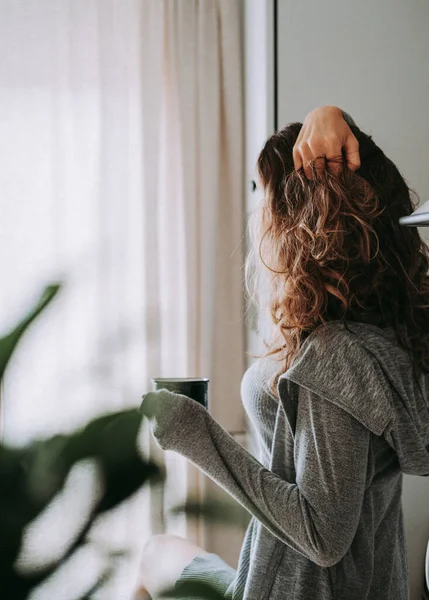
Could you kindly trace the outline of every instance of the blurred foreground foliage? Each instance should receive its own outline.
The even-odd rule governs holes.
[[[165,472],[163,468],[143,458],[138,451],[137,440],[143,416],[136,408],[97,417],[80,430],[67,435],[57,435],[48,439],[38,440],[25,447],[17,448],[0,444],[0,597],[4,600],[25,600],[40,585],[75,555],[77,551],[89,543],[88,535],[97,517],[112,510],[147,483],[162,485],[165,478]],[[54,562],[43,568],[24,573],[16,567],[26,529],[47,507],[62,490],[73,467],[78,463],[87,459],[95,460],[98,468],[100,489],[86,521],[75,538],[69,541],[66,551]],[[0,339],[0,380],[2,380],[8,364],[18,343],[28,328],[53,300],[61,289],[58,283],[47,287],[36,304],[11,331]],[[239,522],[241,509],[231,504],[226,505],[208,500],[204,505],[189,503],[172,509],[174,514],[186,512],[191,518],[203,517],[210,522],[221,522],[230,524]],[[211,600],[219,600],[223,597],[206,582],[184,582],[181,587],[174,590],[165,590],[164,598],[195,598]],[[112,576],[114,553],[108,553],[109,558],[104,571],[77,600],[89,599]]]

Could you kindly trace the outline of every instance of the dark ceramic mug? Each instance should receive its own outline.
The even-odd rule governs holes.
[[[180,394],[184,395],[191,398],[203,406],[208,410],[208,387],[209,379],[205,378],[153,378],[151,381],[153,391],[164,389]]]

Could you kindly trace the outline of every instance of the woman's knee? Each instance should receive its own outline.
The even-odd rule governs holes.
[[[207,553],[206,551],[184,538],[169,534],[162,534],[152,536],[145,545],[142,554],[140,574],[140,582],[148,591],[154,599],[162,589],[173,587],[185,567],[198,555]]]
[[[192,559],[195,555],[202,553],[206,553],[206,551],[188,540],[179,536],[170,534],[158,534],[150,537],[143,549],[143,559],[151,560],[172,555],[177,555]]]
[[[148,559],[153,556],[161,553],[167,549],[171,540],[173,536],[165,534],[161,534],[157,535],[154,535],[150,537],[143,548],[143,559]]]

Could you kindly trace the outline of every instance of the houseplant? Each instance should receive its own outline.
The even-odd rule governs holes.
[[[165,474],[163,468],[143,458],[138,452],[137,440],[143,417],[137,409],[131,409],[101,416],[91,421],[79,430],[67,435],[57,435],[48,439],[35,441],[24,447],[12,448],[0,443],[0,575],[1,597],[5,600],[24,600],[40,585],[75,555],[78,550],[89,543],[88,535],[97,517],[112,510],[146,483],[163,485]],[[43,568],[31,573],[23,573],[16,568],[16,562],[21,549],[25,530],[42,512],[62,489],[72,469],[76,464],[85,459],[96,460],[100,476],[100,489],[89,516],[77,536],[69,541],[66,551],[54,562]],[[44,310],[50,305],[61,289],[60,284],[52,284],[45,289],[36,305],[5,335],[0,338],[0,382],[20,340],[27,330]],[[172,510],[177,513],[186,512],[190,517],[199,516],[213,522],[236,522],[239,518],[237,507],[208,500],[202,505],[191,502]],[[206,584],[198,582],[187,582],[181,590],[165,590],[165,597],[207,598],[207,600],[220,600],[220,596]],[[114,567],[113,557],[107,552],[105,568],[100,577],[89,586],[84,595],[76,596],[76,600],[89,598],[102,587],[111,574]]]
[[[68,435],[57,435],[48,439],[36,441],[25,447],[15,448],[0,444],[0,537],[0,579],[3,599],[18,600],[27,598],[31,591],[71,558],[77,550],[87,543],[87,535],[98,516],[111,510],[149,481],[161,483],[164,477],[163,470],[153,463],[145,460],[139,455],[136,442],[143,415],[134,409],[101,416],[93,420],[80,430]],[[26,527],[36,519],[61,490],[73,466],[84,459],[96,460],[100,477],[100,488],[88,519],[75,539],[71,540],[65,553],[54,563],[36,572],[23,574],[14,567],[20,551]],[[38,302],[12,330],[0,339],[0,380],[2,380],[9,362],[18,343],[29,327],[53,300],[60,290],[60,284],[47,286]],[[105,570],[99,580],[94,582],[86,592],[85,598],[102,584],[111,571],[111,561],[107,561]]]

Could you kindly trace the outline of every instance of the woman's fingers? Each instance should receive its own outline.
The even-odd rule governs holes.
[[[345,152],[347,164],[349,169],[356,171],[361,165],[359,150],[359,144],[355,136],[352,134],[347,137],[345,144]]]
[[[302,166],[305,174],[307,178],[311,178],[312,176],[311,161],[312,163],[313,157],[312,150],[307,142],[303,142],[299,148],[300,157],[302,162]]]
[[[311,166],[313,163],[318,171],[322,170],[326,168],[335,173],[340,173],[343,168],[343,148],[348,168],[355,172],[360,166],[359,145],[355,137],[351,136],[350,141],[347,141],[343,147],[339,144],[334,146],[324,145],[320,146],[320,142],[317,146],[312,145],[311,142],[304,142],[299,146],[294,148],[293,155],[295,170],[303,169],[307,178],[312,178],[312,170]]]
[[[296,170],[303,169],[307,178],[312,179],[313,164],[318,171],[326,167],[337,174],[343,169],[343,151],[348,167],[352,170],[356,170],[360,167],[359,144],[343,117],[342,111],[336,107],[320,107],[307,115],[293,149],[294,166]]]
[[[317,171],[322,171],[327,168],[336,173],[340,172],[342,168],[342,159],[341,148],[338,152],[338,148],[330,149],[328,147],[322,148],[312,147],[310,143],[304,143],[294,151],[294,164],[296,170],[303,168],[305,175],[308,179],[312,179],[313,175],[313,165]]]

